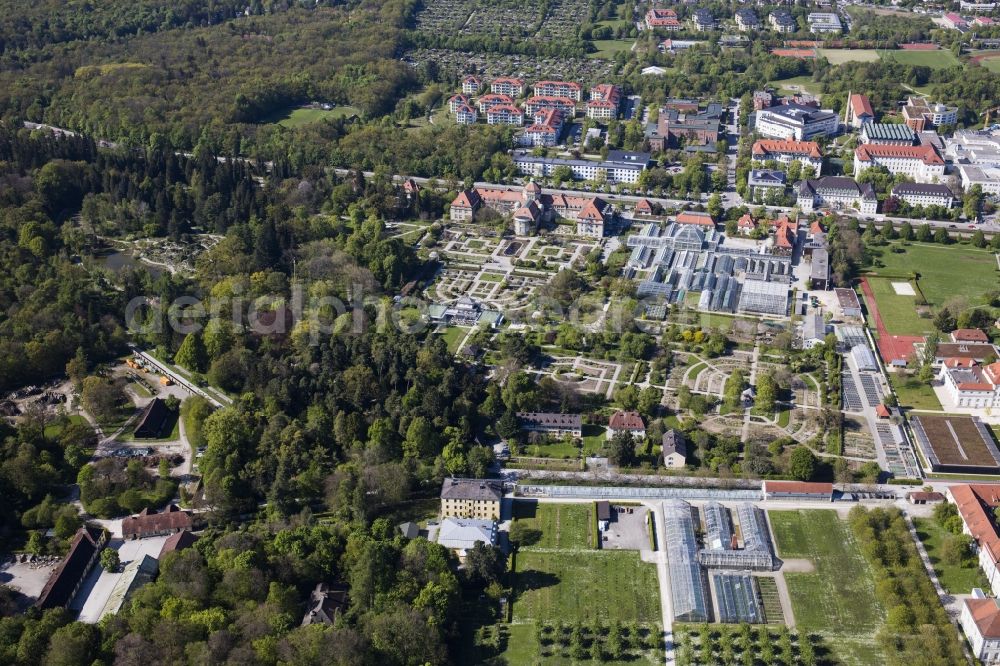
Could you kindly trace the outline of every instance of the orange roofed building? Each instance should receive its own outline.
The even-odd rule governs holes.
[[[960,616],[960,622],[972,648],[973,653],[982,664],[995,664],[1000,663],[1000,607],[996,598],[988,598],[978,589],[973,591],[973,598],[964,600]]]
[[[994,595],[1000,594],[1000,571],[997,566],[1000,561],[1000,539],[993,517],[993,509],[1000,506],[1000,484],[962,484],[949,486],[947,490],[948,497],[956,506],[963,522],[963,531],[971,536],[978,552],[978,561]]]
[[[603,237],[605,226],[611,222],[614,216],[614,207],[599,197],[572,196],[560,194],[543,194],[538,183],[530,182],[523,189],[479,187],[459,192],[451,204],[449,215],[452,221],[473,221],[477,213],[485,207],[503,215],[513,215],[516,235],[528,235],[540,223],[558,218],[575,221],[577,225],[577,235],[592,237]]]

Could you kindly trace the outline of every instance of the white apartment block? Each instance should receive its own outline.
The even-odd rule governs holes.
[[[483,81],[478,77],[471,75],[464,77],[462,84],[462,92],[466,95],[476,95],[483,89]]]
[[[462,105],[455,110],[455,118],[457,123],[461,125],[471,125],[477,123],[478,115],[476,109],[469,105]]]
[[[533,95],[543,97],[558,97],[569,98],[576,101],[581,101],[582,97],[582,88],[580,84],[574,82],[558,81],[538,81],[533,88]]]
[[[496,94],[507,95],[515,98],[520,97],[524,94],[525,86],[523,80],[509,77],[502,77],[493,80],[490,85],[491,93]]]
[[[854,159],[854,172],[856,176],[868,168],[880,166],[885,168],[894,175],[904,175],[919,183],[932,183],[940,181],[944,177],[945,163],[932,145],[904,146],[877,144],[862,144],[856,148]]]
[[[523,126],[524,115],[521,109],[510,105],[500,105],[490,108],[487,112],[487,123],[490,125],[502,125]]]
[[[837,14],[825,12],[812,12],[807,17],[810,32],[815,34],[836,33],[842,32],[842,24]]]
[[[994,167],[967,165],[958,165],[958,169],[962,183],[963,191],[968,192],[973,186],[978,185],[981,187],[984,194],[995,195],[1000,195],[1000,168]]]

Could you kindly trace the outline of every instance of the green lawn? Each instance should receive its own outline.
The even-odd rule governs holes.
[[[914,66],[924,66],[939,69],[958,66],[962,64],[950,50],[939,49],[931,51],[885,50],[878,51],[878,55],[885,60],[892,60],[904,64]]]
[[[872,272],[890,271],[896,273],[919,273],[919,288],[931,306],[939,307],[956,295],[968,297],[970,305],[981,303],[983,294],[996,288],[998,281],[997,265],[994,253],[987,250],[979,249],[963,244],[943,245],[924,243],[912,243],[905,247],[905,253],[889,252],[889,246],[882,249],[880,260],[883,266]]]
[[[515,597],[513,612],[513,622],[532,622],[537,619],[554,622],[594,624],[598,622],[609,623],[614,620],[652,624],[660,620],[659,593],[655,565],[643,563],[638,553],[625,551],[545,552],[522,550],[516,555]]]
[[[449,351],[453,353],[457,353],[458,346],[469,332],[469,327],[449,326],[439,333],[446,343]]]
[[[273,115],[263,122],[276,123],[284,127],[291,128],[299,127],[329,119],[361,115],[361,110],[351,106],[338,106],[328,110],[317,108],[300,108],[288,109]]]
[[[900,406],[912,409],[940,411],[942,407],[933,389],[929,384],[922,382],[915,378],[902,378],[890,373],[890,381],[897,395]]]
[[[613,59],[617,53],[630,51],[634,43],[633,39],[614,39],[612,40],[595,40],[592,43],[597,50],[586,55],[590,58]]]
[[[820,56],[825,58],[833,65],[840,65],[849,62],[874,62],[879,60],[880,56],[879,51],[872,49],[821,49],[818,50]]]
[[[529,501],[514,501],[513,511],[515,519],[533,529],[541,532],[541,539],[525,548],[554,548],[570,550],[590,550],[593,537],[595,507],[593,503],[563,504],[540,503]]]
[[[60,418],[45,426],[43,432],[45,437],[51,439],[57,439],[61,434],[66,426],[77,423],[88,424],[86,418],[81,415],[76,414],[66,415],[65,419]]]
[[[802,91],[814,94],[818,93],[820,89],[819,84],[814,82],[811,75],[805,75],[781,80],[770,81],[767,85],[778,89],[781,93],[797,92]]]
[[[933,329],[932,319],[920,317],[917,311],[916,296],[901,295],[896,293],[892,285],[893,282],[907,282],[901,278],[877,278],[869,276],[868,281],[874,294],[881,317],[891,335],[922,335],[930,333]],[[869,327],[875,330],[874,321],[869,321]]]
[[[1000,73],[1000,57],[989,57],[991,58],[986,58],[979,61],[979,64],[990,71],[996,73]]]
[[[884,663],[873,638],[884,620],[883,612],[873,592],[875,582],[871,568],[855,545],[848,525],[831,510],[803,510],[799,511],[769,511],[779,557],[808,559],[815,565],[815,571],[810,573],[784,573],[790,595],[797,629],[822,635],[837,661],[846,665],[879,664]]]
[[[934,567],[935,573],[943,587],[952,594],[969,594],[972,588],[977,587],[988,589],[988,583],[975,560],[965,565],[950,565],[943,562],[940,557],[941,542],[948,533],[931,518],[912,518],[918,535],[922,542]]]

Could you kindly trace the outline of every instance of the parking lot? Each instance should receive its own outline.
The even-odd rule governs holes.
[[[611,505],[612,519],[608,529],[602,535],[602,548],[608,550],[614,549],[625,550],[642,550],[650,548],[650,543],[647,526],[647,516],[649,509],[642,506]]]

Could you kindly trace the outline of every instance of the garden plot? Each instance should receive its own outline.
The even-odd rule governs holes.
[[[417,49],[407,53],[403,61],[415,66],[428,62],[436,63],[442,75],[456,77],[469,72],[480,74],[488,80],[500,76],[513,76],[523,78],[530,82],[542,79],[554,79],[575,81],[587,86],[605,82],[614,72],[616,66],[612,61],[583,58],[542,58],[528,55],[481,53],[440,49]]]
[[[496,238],[485,237],[478,233],[472,234],[459,230],[448,232],[442,242],[440,250],[449,256],[458,259],[466,258],[480,261],[490,257],[502,242]]]
[[[845,414],[843,419],[844,449],[844,456],[875,459],[876,453],[874,439],[869,429],[867,421],[862,417],[849,416]]]
[[[576,36],[579,27],[580,17],[586,14],[588,7],[585,0],[529,0],[525,2],[510,0],[425,0],[416,18],[416,26],[419,31],[435,34],[483,34],[493,36],[525,38],[531,37],[562,40],[570,40]]]
[[[617,379],[621,379],[622,364],[613,361],[595,360],[579,357],[555,357],[548,370],[555,380],[567,384],[572,384],[578,392],[612,394]],[[549,374],[544,371],[536,371],[540,374]]]

